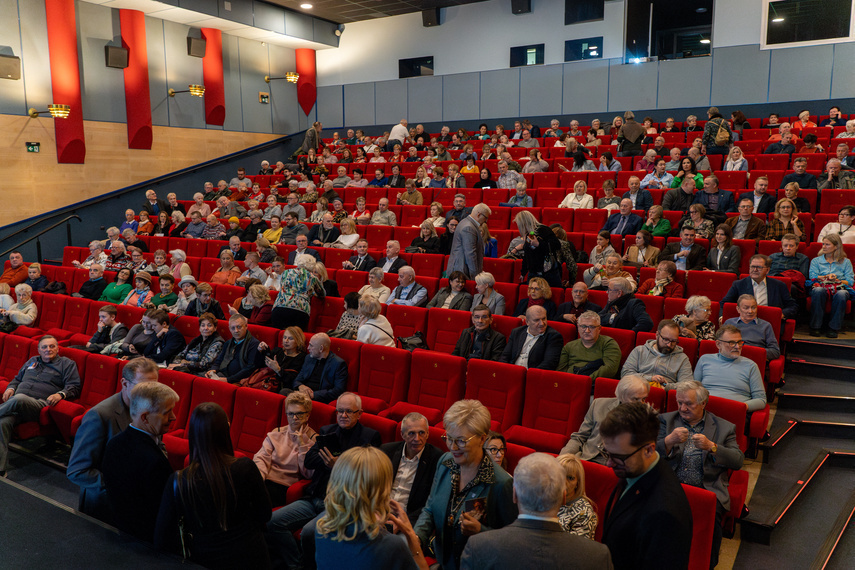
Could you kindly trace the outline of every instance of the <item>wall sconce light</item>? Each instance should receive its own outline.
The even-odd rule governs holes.
[[[277,77],[265,76],[264,80],[266,83],[270,83],[270,81],[275,80],[285,79],[288,83],[297,83],[299,79],[299,75],[297,72],[289,71],[282,77]]]
[[[38,111],[34,108],[28,109],[28,114],[30,118],[36,118],[41,114],[49,113],[54,118],[59,118],[64,119],[68,117],[70,113],[70,106],[62,104],[50,104],[47,111]]]
[[[168,95],[171,97],[175,97],[176,94],[181,93],[189,92],[193,96],[199,97],[203,97],[205,90],[204,85],[190,84],[188,90],[181,90],[177,91],[170,88],[168,91]]]

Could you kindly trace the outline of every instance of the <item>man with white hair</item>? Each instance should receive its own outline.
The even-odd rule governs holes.
[[[836,158],[832,158],[827,163],[826,172],[820,177],[818,187],[820,191],[827,189],[851,189],[855,188],[855,175],[849,171],[841,171],[841,162]]]
[[[72,261],[72,265],[77,268],[90,268],[93,263],[96,264],[103,265],[107,260],[107,255],[104,251],[104,246],[102,242],[98,240],[93,240],[88,244],[90,255],[82,262],[76,260]]]
[[[417,306],[422,307],[427,306],[427,289],[415,281],[415,272],[412,267],[405,265],[398,270],[398,278],[399,286],[395,287],[388,299],[386,304],[393,305]]]
[[[386,256],[381,258],[377,266],[383,269],[384,273],[398,273],[406,264],[405,260],[399,256],[400,250],[400,243],[396,240],[389,240],[386,245]]]
[[[557,518],[558,511],[565,501],[567,492],[566,472],[556,459],[544,453],[533,453],[521,459],[514,472],[513,499],[520,511],[517,520],[502,528],[470,536],[463,551],[460,568],[464,570],[499,570],[511,566],[517,570],[538,570],[545,568],[612,569],[612,563],[608,547],[584,537],[564,532]]]
[[[392,150],[396,144],[403,146],[409,137],[408,122],[406,119],[402,119],[399,123],[393,126],[390,131],[387,149]]]
[[[389,199],[384,197],[378,201],[378,208],[372,215],[370,224],[373,225],[397,226],[397,221],[395,213],[389,209]]]
[[[148,189],[145,194],[146,200],[141,209],[146,211],[152,219],[157,219],[160,212],[163,211],[168,213],[172,213],[167,203],[161,199],[158,198],[156,192],[152,189]]]
[[[455,271],[461,271],[468,279],[472,279],[483,271],[483,261],[485,246],[481,231],[481,224],[486,223],[492,212],[488,205],[479,202],[472,210],[468,216],[461,220],[454,234],[446,270],[446,274],[450,275]]]

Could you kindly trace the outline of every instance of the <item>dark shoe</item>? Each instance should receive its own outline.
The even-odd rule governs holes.
[[[811,329],[809,334],[810,334],[811,337],[821,337],[822,335],[820,330],[818,329]]]
[[[7,472],[5,471],[0,471],[0,478],[6,478],[7,474]]]
[[[829,330],[826,334],[827,338],[838,338],[838,332],[834,330]]]

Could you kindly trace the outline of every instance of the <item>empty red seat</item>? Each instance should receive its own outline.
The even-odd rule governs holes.
[[[267,434],[275,429],[280,419],[285,398],[279,394],[257,389],[244,387],[237,389],[234,402],[234,410],[230,425],[230,433],[235,455],[248,457],[252,458],[257,451],[261,449],[262,444]]]
[[[400,433],[398,428],[399,424],[394,420],[369,413],[363,413],[359,422],[369,428],[376,430],[380,434],[382,443],[390,443],[399,439],[398,434]]]
[[[490,410],[492,421],[492,430],[502,433],[512,426],[520,424],[522,413],[526,369],[520,366],[477,359],[472,359],[468,362],[466,382],[465,398],[478,400]]]
[[[361,363],[357,388],[357,392],[363,400],[363,410],[369,413],[376,414],[394,404],[405,399],[409,382],[411,355],[409,351],[401,349],[370,344],[362,346],[360,358]]]
[[[789,164],[790,156],[786,154],[757,154],[754,158],[754,168],[757,169],[782,170],[786,170]]]
[[[636,333],[631,330],[627,330],[608,327],[601,327],[601,334],[613,338],[620,346],[622,354],[620,365],[623,366],[629,354],[636,345],[635,339]]]
[[[687,271],[687,297],[698,295],[706,296],[712,300],[718,300],[728,291],[735,278],[734,274],[709,271]]]
[[[609,213],[605,210],[599,209],[587,209],[583,210],[576,210],[574,214],[573,232],[595,233],[599,232],[605,224]]]
[[[331,352],[342,358],[348,365],[348,378],[347,389],[350,391],[355,391],[357,385],[360,363],[360,353],[363,343],[353,340],[333,338],[331,346]]]
[[[92,407],[113,395],[120,389],[119,380],[121,367],[120,362],[114,358],[98,354],[89,354],[79,350],[69,349],[61,349],[61,355],[68,356],[77,353],[82,353],[86,360],[85,369],[78,368],[82,381],[80,397],[75,401],[62,400],[55,405],[49,408],[50,415],[59,432],[66,442],[71,442],[79,427],[85,413]]]
[[[591,389],[591,381],[589,377],[547,370],[529,369],[526,374],[525,397],[521,423],[505,430],[504,434],[508,441],[534,448],[539,451],[558,453],[567,442],[571,434],[578,429],[588,408]]]
[[[432,351],[416,350],[412,355],[410,375],[410,383],[406,402],[399,402],[378,414],[399,422],[409,412],[419,412],[426,416],[430,425],[438,425],[442,420],[443,414],[453,403],[462,398],[464,391],[466,359]]]
[[[336,328],[344,311],[344,300],[340,297],[331,297],[327,296],[322,300],[312,299],[311,322],[308,329],[313,332],[326,332]]]
[[[417,276],[432,277],[439,278],[445,269],[444,256],[440,254],[421,254],[413,256],[411,264]]]
[[[437,308],[431,308],[428,314],[427,331],[426,338],[428,346],[433,350],[450,354],[455,347],[461,331],[471,326],[471,312]]]
[[[386,308],[386,316],[393,328],[394,335],[397,337],[405,337],[413,336],[416,331],[426,333],[427,329],[428,308],[397,305],[388,305]]]

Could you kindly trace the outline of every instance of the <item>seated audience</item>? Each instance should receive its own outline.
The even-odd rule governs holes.
[[[680,336],[699,340],[713,340],[715,336],[715,325],[710,321],[711,313],[711,302],[708,297],[695,295],[690,297],[687,301],[685,306],[686,310],[686,315],[675,315],[672,320],[680,326]]]
[[[468,360],[472,358],[495,361],[499,361],[506,345],[506,341],[503,335],[492,328],[492,313],[487,305],[479,304],[473,308],[472,315],[473,326],[463,330],[451,355],[464,357]]]
[[[547,311],[542,305],[533,305],[525,311],[525,325],[513,330],[502,354],[500,361],[513,364],[527,368],[536,368],[548,370],[555,370],[559,362],[563,340],[559,333],[547,325]]]
[[[775,206],[774,216],[769,222],[764,240],[779,241],[784,235],[789,234],[795,235],[800,240],[807,241],[808,237],[806,234],[804,224],[798,216],[799,211],[794,201],[786,197],[779,200]]]
[[[811,261],[807,285],[810,289],[811,306],[810,327],[810,335],[817,337],[821,335],[826,313],[825,309],[830,297],[830,316],[826,336],[830,338],[836,338],[841,328],[847,302],[855,295],[854,285],[853,267],[843,248],[843,242],[838,234],[830,234],[822,238],[822,248],[819,255]]]
[[[415,272],[413,268],[404,264],[398,271],[398,280],[399,284],[391,293],[387,300],[387,304],[392,305],[418,306],[423,307],[427,305],[427,289],[415,281]]]
[[[225,342],[223,350],[211,364],[205,376],[209,378],[225,381],[231,384],[235,384],[248,377],[259,367],[260,358],[258,352],[259,341],[249,332],[247,319],[238,313],[228,318],[229,330],[232,337]]]
[[[424,221],[420,227],[420,233],[405,250],[409,253],[429,253],[434,254],[439,253],[439,238],[437,235],[435,227],[430,221]]]
[[[758,305],[753,295],[743,294],[737,299],[737,309],[739,316],[727,320],[725,324],[733,325],[740,330],[745,344],[762,348],[766,350],[767,360],[774,360],[780,356],[780,349],[774,332],[770,323],[757,317]]]
[[[473,296],[472,307],[473,312],[477,306],[483,304],[487,306],[493,315],[504,315],[505,309],[505,298],[494,289],[495,283],[495,278],[490,272],[481,272],[475,276],[475,286],[477,293]]]
[[[599,313],[603,308],[588,300],[588,286],[583,282],[575,282],[571,290],[570,300],[563,303],[557,307],[555,318],[560,321],[576,324],[578,317],[582,314],[588,311]]]
[[[706,217],[707,212],[703,205],[695,203],[689,206],[688,213],[688,217],[684,217],[680,222],[680,228],[689,227],[694,228],[696,236],[704,239],[708,239],[712,238],[714,231],[714,222],[710,219]]]
[[[217,331],[217,319],[212,313],[203,313],[199,318],[199,331],[200,335],[191,340],[169,363],[168,368],[197,375],[204,375],[222,351],[225,342]]]
[[[659,262],[656,267],[655,277],[645,280],[638,289],[636,293],[646,295],[659,296],[666,298],[684,298],[684,286],[680,283],[676,281],[677,272],[676,265],[673,261],[666,261]]]
[[[713,244],[707,256],[705,271],[726,272],[737,274],[738,276],[741,264],[741,248],[733,243],[733,231],[730,225],[724,223],[718,225],[715,231]]]
[[[620,201],[619,214],[609,216],[607,221],[601,231],[605,231],[612,235],[617,235],[624,236],[637,233],[641,227],[644,220],[636,214],[632,213],[633,204],[630,198],[625,197]]]
[[[386,317],[380,314],[382,306],[380,301],[373,295],[368,294],[363,297],[360,297],[358,302],[359,320],[359,324],[356,337],[357,341],[367,344],[372,344],[394,348],[396,345],[394,334],[391,324]]]
[[[289,387],[302,369],[306,355],[306,343],[304,334],[299,327],[293,326],[285,329],[281,342],[281,347],[270,347],[264,342],[259,343],[259,353],[263,358],[265,364],[275,375],[280,387]]]
[[[720,315],[723,311],[724,303],[735,303],[742,294],[749,294],[754,296],[759,305],[778,307],[782,309],[784,318],[795,318],[798,311],[798,305],[791,297],[785,284],[777,279],[766,279],[772,265],[769,256],[758,254],[751,257],[749,265],[749,277],[734,281],[726,294],[720,302]]]
[[[713,396],[729,399],[746,403],[749,412],[763,409],[767,404],[766,395],[761,373],[754,361],[741,355],[743,341],[741,331],[733,325],[722,325],[716,333],[715,337],[718,353],[702,355],[698,360],[694,376]]]
[[[652,330],[654,325],[642,300],[635,298],[633,292],[634,284],[622,276],[609,279],[607,290],[608,296],[608,303],[599,314],[602,322],[605,326],[638,332],[648,332]]]
[[[88,244],[90,255],[86,257],[83,262],[76,260],[72,261],[72,265],[77,268],[89,268],[93,263],[97,263],[103,267],[108,258],[107,254],[105,253],[103,244],[98,240],[94,240]],[[10,257],[10,266],[11,264],[11,255]]]
[[[622,259],[618,253],[612,253],[607,256],[604,265],[596,264],[586,270],[583,274],[584,281],[591,290],[607,290],[610,281],[616,278],[621,277],[626,279],[630,284],[633,291],[636,287],[636,283],[631,274],[622,269]]]
[[[693,379],[691,363],[678,343],[679,339],[679,327],[674,321],[666,319],[659,322],[657,329],[656,337],[647,341],[643,344],[635,347],[630,353],[621,370],[621,377],[632,375],[640,376],[652,385],[668,389],[672,387],[674,383]]]
[[[657,259],[657,263],[663,261],[669,260],[674,262],[679,270],[693,270],[697,271],[703,269],[706,256],[706,251],[704,247],[695,242],[695,231],[693,227],[684,226],[680,232],[681,241],[667,244],[662,250]]]
[[[448,277],[449,281],[448,286],[440,289],[431,301],[427,305],[428,308],[439,308],[469,311],[472,305],[472,295],[465,290],[466,280],[466,276],[460,271],[454,271]]]
[[[386,303],[392,291],[387,286],[383,284],[383,279],[384,273],[381,267],[375,267],[368,271],[368,279],[369,283],[361,288],[358,292],[360,297],[366,294],[374,295],[382,303]]]
[[[341,316],[336,328],[328,333],[332,338],[341,338],[351,340],[355,340],[357,335],[357,331],[360,325],[361,317],[359,311],[359,303],[360,297],[359,293],[353,291],[344,295],[344,311]]]
[[[641,229],[636,233],[635,240],[635,244],[628,247],[622,259],[622,265],[626,265],[634,267],[648,267],[653,265],[660,252],[659,248],[651,245],[653,240],[653,234],[646,229]]]
[[[642,224],[642,229],[648,231],[655,237],[667,237],[671,235],[671,225],[669,220],[663,217],[664,213],[663,207],[659,205],[653,205],[648,211],[648,219]]]
[[[183,336],[177,329],[170,327],[169,318],[169,314],[163,310],[156,309],[153,313],[149,315],[153,333],[152,337],[142,353],[143,356],[152,360],[161,366],[166,366],[185,348],[186,344]]]
[[[847,205],[840,209],[838,215],[838,222],[831,222],[825,225],[819,233],[817,238],[820,242],[827,236],[836,234],[840,237],[843,244],[855,244],[855,206]]]
[[[547,314],[547,319],[551,319],[556,313],[556,306],[552,299],[552,289],[543,277],[535,277],[529,280],[527,288],[527,296],[519,301],[512,316],[519,317],[525,323],[527,311],[530,307],[536,306],[540,306],[544,308]]]
[[[595,541],[595,533],[598,522],[598,518],[594,504],[585,494],[585,474],[583,466],[578,457],[570,453],[557,456],[557,461],[564,469],[566,480],[566,486],[564,504],[558,509],[558,518],[560,526],[565,532],[587,538],[591,541]]]
[[[560,371],[589,376],[594,380],[599,377],[614,377],[618,374],[621,357],[621,350],[616,341],[610,337],[600,334],[601,328],[601,318],[599,314],[589,311],[579,316],[576,323],[579,338],[566,344],[561,351],[559,364],[556,370]]]
[[[593,209],[593,197],[587,193],[587,183],[583,180],[578,180],[574,183],[573,192],[567,195],[558,206],[560,208],[585,209]]]
[[[191,303],[195,303],[196,297],[197,299],[196,291],[198,284],[196,280],[191,276],[183,277],[178,285],[180,291],[176,305],[169,312],[178,316],[183,316],[186,312],[187,308]]]

